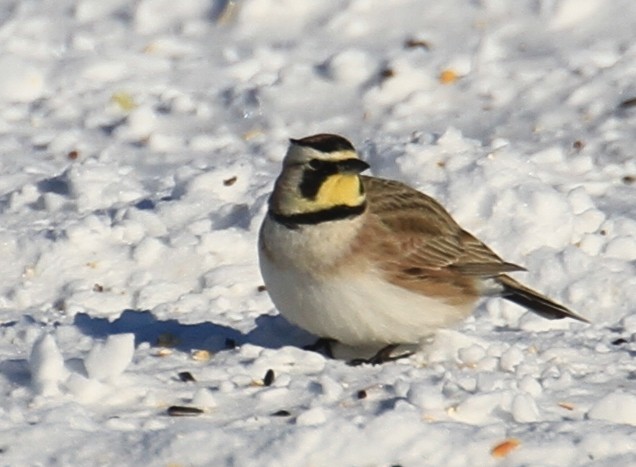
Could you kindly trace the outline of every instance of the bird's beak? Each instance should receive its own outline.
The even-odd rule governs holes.
[[[358,174],[370,168],[369,164],[364,161],[357,158],[349,158],[351,159],[346,159],[336,162],[336,164],[339,173],[350,174]]]

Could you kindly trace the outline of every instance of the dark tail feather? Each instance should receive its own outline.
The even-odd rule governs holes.
[[[496,278],[503,287],[502,297],[508,300],[518,304],[530,310],[547,319],[557,319],[570,318],[589,323],[589,321],[568,309],[564,306],[557,303],[545,296],[521,284],[508,276],[503,275]]]

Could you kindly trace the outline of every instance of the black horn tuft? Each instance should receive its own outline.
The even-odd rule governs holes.
[[[338,135],[330,134],[319,134],[297,139],[290,139],[290,143],[300,146],[308,147],[324,153],[329,153],[343,151],[355,151],[355,149],[351,143],[346,139]]]

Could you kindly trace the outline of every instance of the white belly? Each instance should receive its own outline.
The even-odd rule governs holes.
[[[386,282],[371,271],[354,273],[349,271],[346,276],[333,276],[319,279],[313,276],[310,271],[297,269],[281,269],[261,252],[260,257],[261,271],[268,291],[277,309],[289,321],[318,336],[331,338],[353,347],[381,344],[419,343],[440,328],[451,326],[466,317],[471,312],[471,305],[451,306],[436,299],[420,295]]]

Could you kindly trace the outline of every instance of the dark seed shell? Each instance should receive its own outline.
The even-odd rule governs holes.
[[[196,380],[192,374],[188,371],[178,372],[178,376],[181,382],[195,382]]]
[[[180,406],[169,406],[166,413],[170,416],[197,416],[202,414],[205,412],[201,409],[196,407]]]
[[[268,369],[263,379],[263,382],[264,386],[271,386],[275,379],[275,374],[273,370],[272,369]]]

